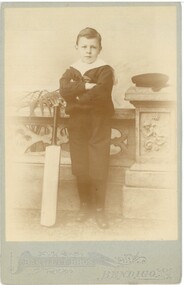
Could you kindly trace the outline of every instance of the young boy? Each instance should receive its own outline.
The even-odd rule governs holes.
[[[66,109],[66,113],[70,115],[68,130],[72,167],[72,171],[77,179],[77,184],[80,201],[80,210],[76,220],[82,222],[89,219],[92,205],[95,209],[97,225],[101,228],[109,228],[108,222],[104,212],[106,187],[106,183],[108,172],[110,150],[111,128],[111,117],[114,112],[114,107],[112,101],[111,94],[113,86],[113,69],[98,57],[102,48],[101,43],[101,36],[95,29],[89,28],[85,28],[77,35],[76,46],[80,56],[80,60],[70,66],[63,75],[60,81],[60,93],[67,103]]]

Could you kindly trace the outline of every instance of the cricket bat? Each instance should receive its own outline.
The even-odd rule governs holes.
[[[58,106],[54,106],[53,115],[53,123],[52,138],[51,145],[50,145],[46,147],[45,158],[44,170],[43,183],[42,197],[41,208],[41,225],[46,226],[52,226],[56,223],[57,201],[58,185],[59,181],[59,177],[60,157],[60,146],[56,146],[57,136],[57,121],[59,108]]]

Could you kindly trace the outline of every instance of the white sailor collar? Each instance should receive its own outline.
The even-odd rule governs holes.
[[[78,60],[78,61],[71,65],[70,66],[74,68],[80,72],[83,77],[84,73],[88,71],[89,70],[103,66],[107,65],[103,60],[99,59],[96,60],[96,61],[90,64],[85,63],[80,60]]]

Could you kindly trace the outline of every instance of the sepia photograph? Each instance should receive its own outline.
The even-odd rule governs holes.
[[[47,243],[48,249],[38,257],[54,257],[50,252],[53,245],[60,244],[78,242],[101,244],[105,243],[142,242],[141,249],[146,248],[147,242],[164,242],[162,249],[168,242],[175,243],[180,239],[180,134],[181,77],[180,64],[181,57],[180,44],[180,5],[176,3],[68,3],[20,4],[6,3],[3,7],[3,82],[5,147],[4,227],[4,242],[12,244],[11,259],[12,272],[20,272],[32,260],[36,259],[36,243],[43,247]],[[168,268],[157,275],[140,277],[136,274],[110,278],[106,271],[94,283],[142,282],[167,283],[178,271]],[[117,259],[98,254],[89,255],[94,260],[100,261],[103,266],[120,266],[131,263],[144,264],[149,261],[145,254],[141,255],[142,250]],[[13,244],[26,245],[25,250],[20,251],[18,259],[15,263]],[[178,264],[178,256],[172,262]],[[64,255],[62,250],[58,258]],[[68,255],[73,257],[74,251]]]

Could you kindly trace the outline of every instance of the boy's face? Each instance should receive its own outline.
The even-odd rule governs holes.
[[[89,39],[85,37],[81,37],[79,40],[78,44],[76,47],[79,52],[81,60],[85,63],[90,64],[94,62],[97,58],[99,53],[100,53],[101,49],[97,38],[91,38]]]

